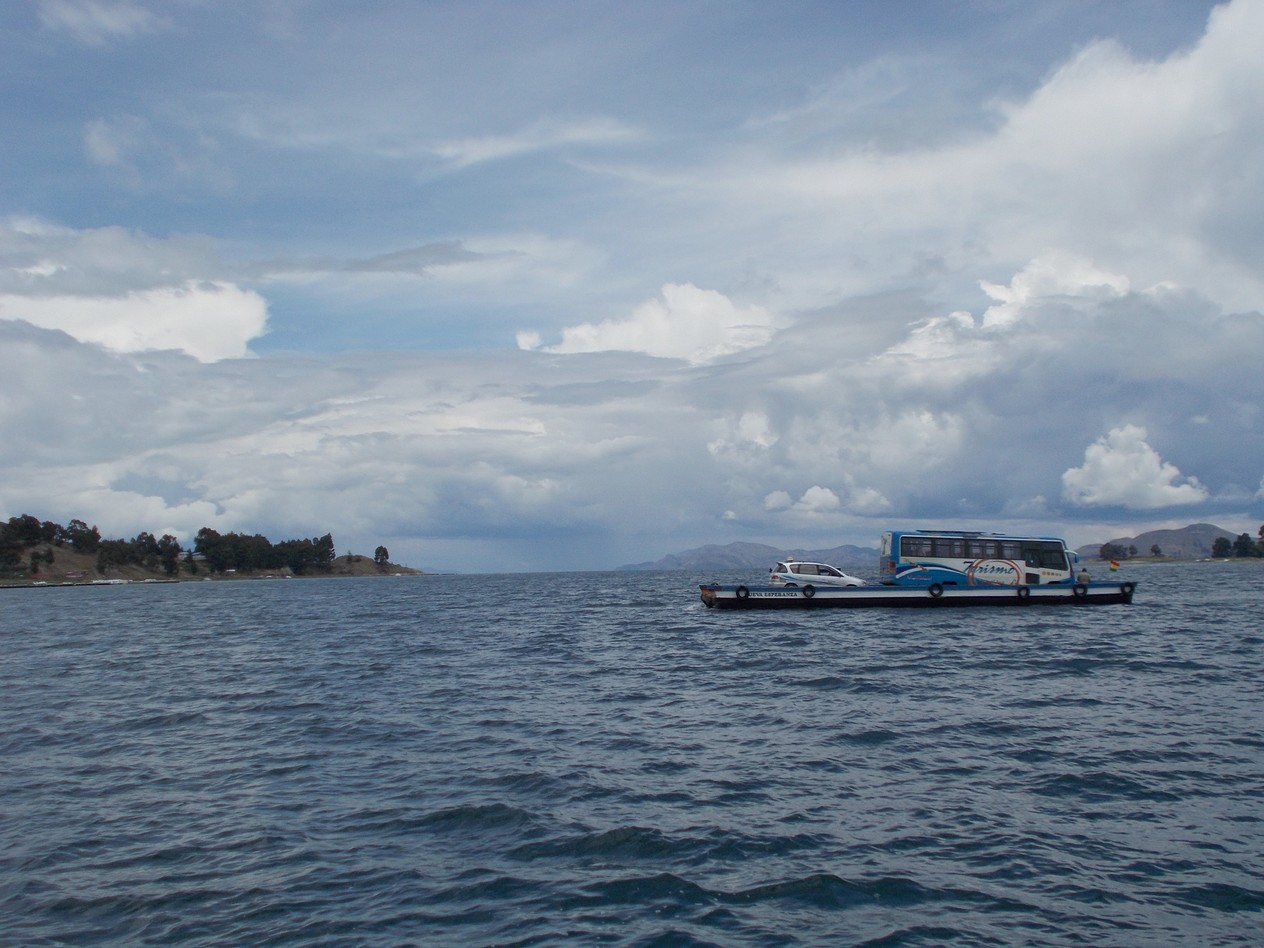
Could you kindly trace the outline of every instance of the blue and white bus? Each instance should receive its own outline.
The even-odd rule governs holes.
[[[1074,565],[1078,558],[1060,538],[946,530],[892,530],[881,535],[879,580],[886,585],[1009,585],[1016,586],[1075,582]]]

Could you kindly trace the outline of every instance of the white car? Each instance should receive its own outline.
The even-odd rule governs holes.
[[[784,585],[788,587],[796,587],[801,585],[864,586],[864,581],[827,564],[790,560],[779,563],[770,570],[770,582],[775,585]]]

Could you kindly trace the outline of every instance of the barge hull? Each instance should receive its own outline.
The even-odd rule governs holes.
[[[701,601],[709,608],[730,609],[909,608],[990,607],[1022,607],[1044,605],[1074,606],[1128,604],[1132,602],[1135,583],[1094,582],[1087,584],[1035,586],[960,587],[954,586],[906,587],[885,586],[797,588],[713,584],[700,586]]]

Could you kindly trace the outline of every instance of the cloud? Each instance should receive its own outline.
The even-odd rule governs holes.
[[[572,122],[542,121],[511,135],[487,136],[446,141],[432,147],[433,152],[460,167],[569,146],[600,146],[625,143],[642,137],[636,130],[622,123],[606,118],[596,118],[591,120]]]
[[[1031,262],[1005,286],[983,281],[979,284],[987,295],[997,302],[984,313],[981,325],[985,328],[1010,325],[1022,316],[1032,303],[1042,299],[1062,297],[1088,297],[1102,299],[1118,298],[1127,294],[1130,288],[1128,278],[1099,269],[1089,259],[1064,251],[1053,251]]]
[[[62,330],[82,341],[97,343],[122,353],[167,349],[183,351],[205,362],[249,355],[248,341],[262,335],[267,325],[267,303],[256,293],[223,283],[196,283],[191,281],[182,285],[134,292],[114,298],[78,296],[28,297],[0,295],[0,318],[20,319],[40,327]]]
[[[124,39],[156,31],[166,26],[167,21],[138,3],[127,0],[40,0],[38,10],[41,25],[46,29],[67,33],[78,42],[90,46],[101,46],[112,40]]]
[[[174,190],[184,193],[187,201],[189,192],[208,194],[220,200],[231,200],[238,187],[222,142],[202,129],[172,122],[169,117],[115,114],[88,120],[83,127],[83,148],[86,159],[112,188],[120,188],[133,195],[168,194]]]
[[[796,502],[787,491],[781,490],[772,491],[763,499],[763,510],[774,513],[784,512],[798,520],[809,521],[829,518],[838,523],[842,515],[865,517],[883,513],[891,509],[891,504],[880,492],[871,488],[857,488],[851,476],[844,476],[839,484],[844,496],[832,488],[814,485],[806,489]]]
[[[132,119],[127,123],[133,127],[125,127],[118,122],[110,123],[102,119],[97,119],[88,123],[85,130],[84,141],[89,158],[96,164],[107,167],[119,167],[124,165],[125,154],[133,148],[141,123],[136,119]]]
[[[539,547],[568,537],[573,546],[555,562],[572,566],[595,554],[580,539],[609,537],[618,543],[645,531],[626,518],[632,504],[652,511],[680,501],[680,485],[668,463],[697,422],[654,388],[635,381],[646,369],[642,358],[621,365],[607,357],[590,364],[538,353],[362,355],[318,363],[292,358],[201,363],[173,353],[113,354],[26,324],[0,321],[0,345],[20,369],[8,376],[13,396],[0,402],[0,462],[7,474],[0,488],[0,510],[65,509],[114,530],[136,530],[125,516],[140,511],[186,541],[202,525],[288,536],[332,529],[343,544],[376,537],[429,538],[432,553],[478,539],[481,552],[459,563],[464,568],[540,568]],[[58,470],[55,486],[47,481],[50,463]]]
[[[515,255],[513,251],[503,250],[487,253],[473,251],[462,241],[453,240],[403,248],[367,257],[350,258],[318,257],[269,260],[252,266],[260,278],[279,281],[316,277],[335,278],[343,274],[381,275],[388,277],[430,277],[446,268],[486,264],[496,265],[502,257]]]
[[[26,323],[0,320],[0,344],[11,366],[0,410],[0,511],[89,519],[114,532],[158,528],[187,540],[201,525],[294,537],[331,530],[340,544],[370,550],[381,541],[409,562],[462,570],[602,567],[640,560],[707,541],[761,537],[782,544],[868,543],[891,522],[950,523],[966,528],[1060,528],[1105,505],[1143,512],[1182,503],[1213,519],[1226,484],[1258,483],[1264,460],[1256,419],[1207,371],[1117,386],[1114,359],[1128,359],[1126,344],[1158,325],[1160,344],[1214,360],[1223,374],[1249,373],[1261,348],[1251,336],[1221,332],[1219,311],[1171,294],[1062,294],[1066,281],[1052,280],[1048,298],[1031,291],[1008,319],[983,329],[981,315],[959,314],[943,341],[950,364],[986,340],[994,349],[975,373],[942,372],[942,354],[909,347],[926,323],[914,320],[897,340],[824,331],[810,320],[789,323],[741,359],[698,363],[622,351],[558,353],[539,350],[367,353],[202,362],[175,352],[111,352]],[[1183,477],[1149,447],[1150,430],[1175,438],[1223,439],[1200,448],[1200,481]],[[1061,476],[1069,453],[1083,451],[1083,427],[1100,424],[1111,433],[1086,451],[1084,465]],[[1118,421],[1124,415],[1147,419],[1148,428]]]
[[[0,227],[0,320],[21,320],[40,327],[61,330],[82,341],[99,344],[123,353],[172,348],[206,361],[245,356],[251,340],[260,337],[267,329],[267,301],[256,292],[226,279],[200,276],[225,270],[207,240],[183,238],[156,239],[112,227],[79,231],[31,219],[15,219]]]
[[[679,359],[698,364],[763,345],[771,338],[780,322],[775,316],[759,306],[739,307],[721,293],[697,288],[691,284],[667,284],[662,289],[662,299],[649,300],[637,307],[629,318],[582,324],[563,329],[561,342],[543,351],[566,354],[612,351],[637,352],[659,357]],[[519,341],[532,341],[535,336],[522,334]]]
[[[435,267],[474,262],[484,259],[486,255],[473,252],[457,241],[448,241],[440,243],[400,250],[378,255],[365,260],[348,262],[343,269],[373,272],[424,274]]]
[[[1069,469],[1062,474],[1063,492],[1068,502],[1080,506],[1120,505],[1132,509],[1146,510],[1199,503],[1208,499],[1209,493],[1195,477],[1183,477],[1178,468],[1162,459],[1146,441],[1147,429],[1134,425],[1124,425],[1114,429],[1085,450],[1085,462],[1081,467]]]
[[[828,513],[840,510],[841,502],[838,496],[834,491],[816,484],[806,490],[798,502],[799,508],[808,514]]]
[[[332,529],[341,544],[388,541],[394,555],[458,570],[612,566],[715,540],[765,538],[788,546],[870,541],[891,522],[987,529],[1098,530],[1103,510],[1137,525],[1176,506],[1201,519],[1261,517],[1264,405],[1254,385],[1264,341],[1262,125],[1264,3],[1220,4],[1200,38],[1185,5],[1164,4],[1168,17],[1095,13],[1120,27],[1120,41],[1093,41],[1081,18],[1039,15],[1056,28],[985,58],[966,54],[1032,27],[1018,7],[930,50],[913,36],[897,59],[865,44],[894,21],[884,6],[865,40],[808,33],[801,22],[752,40],[739,77],[716,67],[731,13],[637,8],[577,19],[563,35],[537,5],[515,6],[495,23],[437,5],[394,5],[373,11],[238,5],[226,17],[199,3],[161,7],[180,26],[180,57],[84,54],[70,42],[112,44],[166,27],[138,3],[44,3],[44,38],[9,44],[16,76],[54,76],[35,109],[5,113],[14,151],[9,191],[30,216],[0,221],[0,349],[7,357],[0,403],[0,509],[87,518],[115,530],[249,529],[287,537]]]
[[[1253,103],[1264,96],[1264,76],[1251,37],[1264,31],[1264,3],[1236,2],[1216,7],[1203,38],[1160,61],[1141,58],[1109,39],[1088,43],[1029,94],[982,102],[973,118],[937,140],[878,146],[871,140],[852,142],[846,118],[803,141],[761,134],[689,173],[657,179],[688,210],[675,216],[699,221],[699,231],[721,218],[730,246],[761,246],[757,269],[776,280],[779,309],[818,305],[827,286],[846,296],[920,279],[940,292],[961,292],[967,279],[975,282],[993,268],[1008,274],[1025,262],[1063,248],[1146,287],[1167,281],[1195,288],[1231,310],[1264,307],[1264,277],[1252,262],[1264,257],[1264,232],[1252,223],[1264,215],[1264,191],[1243,172],[1264,160],[1264,129]]]
[[[793,501],[789,493],[783,490],[778,490],[770,493],[764,498],[764,508],[769,511],[778,511],[791,509]]]
[[[211,238],[176,234],[163,239],[120,227],[76,228],[61,226],[36,217],[14,217],[0,222],[0,292],[34,296],[74,295],[111,296],[194,281],[225,279],[228,272]]]

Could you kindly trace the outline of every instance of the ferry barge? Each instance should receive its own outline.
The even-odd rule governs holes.
[[[733,609],[911,607],[915,608],[1131,604],[1136,584],[1130,581],[1091,581],[1083,571],[1077,578],[1073,567],[1078,558],[1060,538],[974,532],[913,530],[884,532],[880,544],[879,583],[850,586],[815,584],[724,585],[717,583],[700,585],[701,601],[709,608]]]

